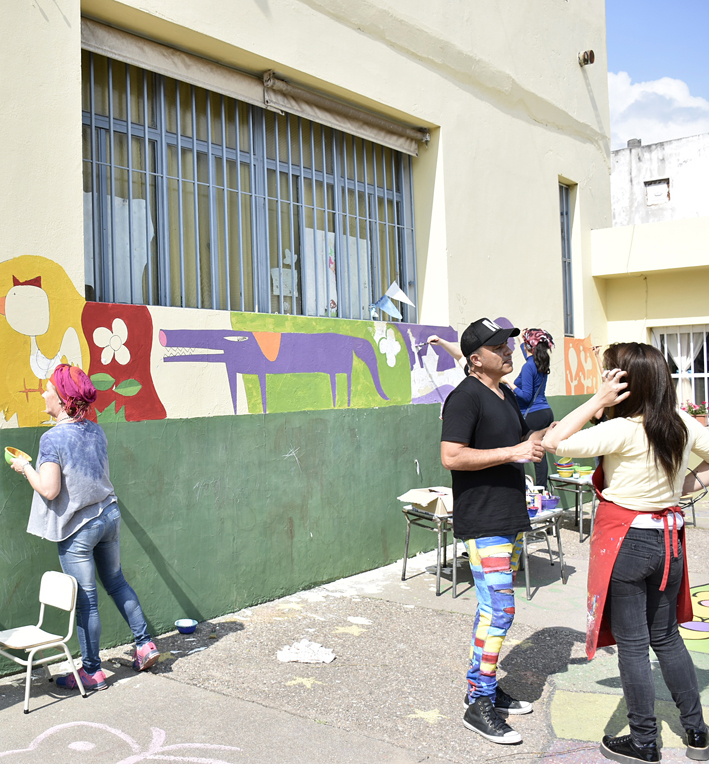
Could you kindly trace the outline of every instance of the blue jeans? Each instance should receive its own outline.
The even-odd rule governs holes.
[[[606,607],[610,609],[610,627],[617,644],[620,675],[628,712],[631,734],[634,741],[642,745],[655,741],[658,732],[654,711],[655,689],[649,656],[649,646],[655,652],[666,684],[680,712],[680,722],[685,729],[705,730],[696,674],[693,662],[679,633],[676,612],[678,595],[683,576],[683,549],[679,543],[679,557],[671,559],[666,591],[660,591],[665,561],[664,531],[631,527],[622,544],[613,569]]]
[[[64,572],[76,578],[78,583],[77,610],[77,631],[85,672],[92,674],[100,669],[99,646],[101,630],[96,581],[96,570],[106,591],[113,599],[119,611],[128,624],[139,647],[151,640],[141,606],[135,593],[123,575],[120,563],[120,531],[121,517],[118,505],[113,502],[96,518],[88,522],[66,540],[58,542],[60,564]]]

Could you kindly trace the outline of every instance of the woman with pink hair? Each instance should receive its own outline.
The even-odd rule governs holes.
[[[86,418],[97,394],[95,387],[85,373],[78,367],[60,364],[52,375],[43,394],[47,413],[55,419],[56,425],[41,436],[36,469],[23,458],[12,459],[12,467],[27,478],[34,492],[27,532],[58,543],[60,563],[64,572],[75,577],[78,583],[77,611],[77,632],[82,654],[81,680],[86,689],[104,690],[108,687],[99,657],[100,627],[96,573],[131,629],[136,641],[133,663],[135,670],[145,670],[156,663],[159,653],[148,632],[145,618],[136,594],[123,575],[120,562],[120,511],[109,475],[106,437],[101,427]],[[73,689],[78,686],[73,674],[57,678],[57,686]]]
[[[522,348],[526,361],[514,383],[507,382],[514,392],[524,418],[531,430],[543,430],[551,425],[555,418],[545,395],[550,366],[550,353],[554,346],[553,337],[543,329],[532,328],[522,330]],[[535,464],[535,484],[546,487],[548,476],[548,463],[545,456],[539,463]]]

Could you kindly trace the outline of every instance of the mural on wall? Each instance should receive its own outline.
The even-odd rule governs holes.
[[[85,302],[61,267],[46,258],[26,256],[0,263],[0,338],[7,362],[4,376],[0,373],[0,426],[35,426],[50,423],[41,395],[49,377],[59,362],[75,363],[87,372],[99,391],[95,411],[98,422],[151,420],[173,418],[414,404],[441,403],[463,376],[455,361],[441,348],[425,343],[431,333],[455,342],[458,336],[452,328],[388,322],[213,311],[192,311],[163,307]]]
[[[138,421],[148,419],[165,419],[166,412],[154,387],[150,369],[150,362],[153,330],[151,316],[147,307],[87,302],[82,314],[82,325],[85,337],[89,339],[90,357],[89,375],[98,392],[95,408],[98,422],[115,421]]]
[[[42,396],[47,381],[59,363],[67,362],[87,368],[89,355],[88,346],[81,327],[81,317],[84,301],[63,269],[51,260],[34,256],[21,256],[0,263],[0,342],[3,370],[0,374],[0,427],[34,426],[48,421]]]
[[[435,403],[443,403],[448,394],[465,378],[462,369],[452,356],[440,347],[427,344],[427,338],[433,334],[453,343],[458,341],[457,333],[451,328],[443,328],[408,324],[404,326],[411,369],[411,402],[416,404]]]
[[[600,381],[600,369],[599,364],[592,349],[593,346],[590,335],[584,339],[564,337],[566,395],[575,395],[592,394],[597,391]]]
[[[352,369],[355,356],[367,366],[377,393],[385,401],[389,400],[381,386],[375,353],[371,343],[356,337],[332,333],[319,334],[260,332],[228,332],[216,330],[168,330],[160,332],[160,342],[166,351],[164,362],[221,363],[225,365],[230,383],[234,413],[237,413],[236,374],[255,375],[258,380],[262,411],[267,412],[266,374],[304,374],[323,373],[329,376],[333,407],[337,406],[337,374],[345,374],[347,383],[347,406],[351,406],[352,392]]]

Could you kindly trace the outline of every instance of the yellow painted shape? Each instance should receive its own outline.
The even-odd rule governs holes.
[[[286,603],[277,605],[277,609],[282,610],[302,610],[303,605],[294,603]]]
[[[434,709],[429,711],[422,711],[418,709],[415,709],[415,713],[407,716],[406,718],[418,719],[418,718],[422,719],[430,724],[437,724],[440,719],[448,718],[440,713],[438,709]]]
[[[0,298],[4,298],[13,290],[13,277],[22,282],[41,277],[41,289],[46,295],[49,311],[49,323],[33,321],[32,308],[34,302],[21,291],[9,296],[5,303],[5,315],[0,315],[0,342],[4,369],[0,379],[0,407],[6,420],[10,420],[16,413],[19,427],[39,426],[49,420],[41,393],[46,387],[46,380],[36,377],[29,362],[34,340],[39,351],[45,359],[53,359],[61,352],[62,360],[72,362],[88,373],[89,365],[89,347],[82,330],[81,317],[85,302],[62,267],[55,262],[44,257],[24,255],[0,262]]]
[[[313,677],[296,677],[290,681],[286,682],[286,685],[289,686],[302,685],[308,689],[311,689],[314,684],[323,684],[322,682],[318,681]]]
[[[333,633],[337,634],[341,633],[355,635],[353,636],[358,636],[362,633],[368,631],[356,625],[344,627],[337,627]]]
[[[706,584],[691,588],[692,597],[693,617],[693,622],[705,622],[709,621],[709,607],[704,603],[709,603],[709,586]],[[689,630],[680,625],[679,629],[681,637],[685,640],[704,640],[709,639],[709,632]]]
[[[176,656],[171,652],[161,653],[158,659],[158,663],[161,663],[168,660],[172,660],[176,658]]]
[[[695,631],[687,629],[680,625],[679,630],[680,636],[685,640],[704,640],[709,639],[709,632],[703,631]],[[700,619],[695,618],[694,621],[700,621]]]
[[[627,709],[624,699],[620,696],[596,693],[583,693],[564,691],[556,691],[551,707],[551,718],[554,732],[558,738],[595,742],[601,740],[604,735],[614,736],[628,734]],[[673,748],[683,748],[682,731],[676,706],[672,702],[656,700],[655,711],[664,747]]]

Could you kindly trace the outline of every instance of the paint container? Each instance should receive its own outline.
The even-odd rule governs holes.
[[[198,623],[195,619],[179,619],[174,623],[178,631],[183,634],[190,634],[194,632]]]
[[[560,497],[556,496],[550,496],[542,498],[542,511],[552,510],[556,508],[560,501]]]
[[[8,464],[11,464],[13,458],[23,458],[29,462],[31,462],[32,458],[24,452],[16,448],[10,447],[5,447],[5,459]]]

